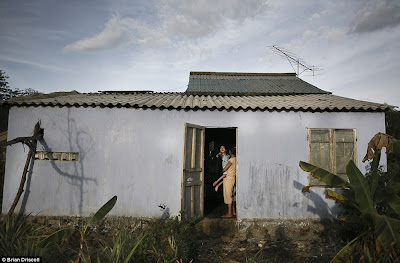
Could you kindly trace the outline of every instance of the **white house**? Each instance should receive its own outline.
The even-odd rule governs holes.
[[[369,141],[377,132],[385,132],[385,113],[391,106],[335,96],[308,83],[290,73],[282,74],[191,72],[187,91],[183,93],[157,93],[146,91],[120,92],[103,92],[87,94],[63,94],[46,97],[2,102],[3,106],[10,106],[8,132],[8,140],[31,134],[35,123],[39,120],[44,131],[44,139],[39,141],[34,161],[30,169],[24,192],[15,211],[44,215],[79,215],[86,216],[94,212],[112,196],[117,195],[119,200],[110,214],[137,217],[156,217],[161,215],[159,205],[164,205],[173,216],[183,210],[189,215],[207,216],[219,200],[211,185],[218,173],[218,164],[215,160],[215,153],[221,144],[235,146],[237,151],[237,219],[277,219],[328,218],[335,216],[337,208],[333,201],[324,198],[324,189],[313,188],[310,193],[301,193],[302,187],[309,184],[308,174],[299,168],[299,160],[308,161],[344,175],[344,164],[353,159],[361,170],[365,173],[365,164],[361,162]],[[3,205],[3,214],[9,210],[18,189],[27,151],[21,144],[7,148],[7,155]]]

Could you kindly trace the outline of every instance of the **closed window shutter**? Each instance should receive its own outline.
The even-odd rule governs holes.
[[[309,129],[309,162],[314,165],[322,168],[336,174],[346,180],[348,180],[346,173],[346,167],[349,161],[352,160],[357,164],[356,143],[356,131],[353,129]],[[324,185],[323,183],[313,178],[310,174],[310,185]]]
[[[330,130],[310,130],[310,163],[317,166],[330,171],[331,169],[331,160],[330,155],[331,157],[330,136]],[[311,177],[309,182],[313,185],[322,185],[321,182]]]
[[[348,180],[346,173],[346,167],[350,160],[356,161],[355,156],[355,138],[353,130],[335,130],[335,161],[336,165],[335,166],[336,174],[344,179]]]

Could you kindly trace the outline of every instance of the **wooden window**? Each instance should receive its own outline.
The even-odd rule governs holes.
[[[356,129],[308,129],[309,153],[309,162],[314,165],[318,166],[332,172],[345,179],[348,180],[346,173],[346,167],[349,161],[352,160],[357,164],[356,139]],[[323,184],[310,176],[310,184]]]

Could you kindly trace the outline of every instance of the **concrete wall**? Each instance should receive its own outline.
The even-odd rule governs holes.
[[[369,141],[376,133],[385,131],[384,113],[322,113],[288,112],[263,112],[147,110],[136,109],[64,108],[37,107],[21,108],[14,107],[10,110],[8,139],[31,134],[37,120],[41,119],[41,126],[45,129],[44,140],[37,145],[39,150],[59,152],[80,152],[80,162],[35,161],[28,178],[26,188],[16,211],[45,215],[88,215],[94,212],[113,195],[118,195],[118,202],[110,214],[140,217],[161,216],[161,212],[158,205],[165,204],[171,214],[178,214],[181,208],[181,178],[184,125],[185,122],[206,126],[227,127],[238,127],[238,171],[237,206],[239,219],[248,218],[306,218],[331,217],[336,208],[333,202],[324,198],[323,189],[312,189],[310,193],[302,193],[301,188],[308,184],[307,174],[298,167],[299,160],[308,161],[307,128],[357,128],[358,164],[363,173],[366,165],[361,162]],[[28,150],[19,145],[7,148],[7,158],[3,208],[3,212],[8,211],[17,190]]]

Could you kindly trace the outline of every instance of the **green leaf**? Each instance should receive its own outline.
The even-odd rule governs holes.
[[[369,214],[376,213],[376,209],[374,205],[372,200],[369,186],[367,180],[361,172],[356,166],[351,159],[346,167],[346,172],[348,177],[350,181],[351,186],[354,191],[356,200],[360,207],[360,211],[364,214]]]
[[[348,243],[339,251],[331,261],[330,263],[340,263],[344,261],[342,259],[347,256],[351,253],[353,249],[352,247],[353,243],[355,243],[359,238],[368,233],[368,231],[366,231],[355,238]]]
[[[95,214],[89,221],[87,224],[87,226],[95,223],[99,221],[105,217],[108,213],[114,206],[117,200],[117,196],[115,196],[112,198],[98,210]]]
[[[386,187],[377,193],[376,192],[375,198],[377,203],[379,203],[385,201],[386,201],[391,198],[393,194],[399,194],[400,192],[400,173],[393,175],[389,181],[386,185]]]
[[[399,241],[399,237],[400,221],[392,218],[389,218],[386,216],[375,213],[373,214],[372,214],[374,221],[375,227],[375,231],[377,239],[384,247],[386,247],[390,246],[393,242],[397,242]]]
[[[128,263],[130,259],[135,251],[146,235],[143,235],[136,243],[134,247],[131,250],[124,262],[124,263]]]
[[[300,161],[299,165],[304,171],[309,172],[311,173],[313,177],[326,184],[334,188],[346,188],[350,186],[348,182],[340,177],[330,172],[319,167],[313,165],[306,162]]]
[[[372,263],[373,262],[372,260],[368,246],[370,244],[364,244],[364,250],[363,248],[365,257],[366,258],[368,263]]]
[[[394,211],[395,212],[399,215],[400,215],[400,197],[396,194],[392,194],[391,198],[388,199],[388,203],[390,206]]]
[[[387,184],[387,191],[391,193],[397,194],[400,193],[400,173],[396,173],[398,174],[393,175]]]
[[[400,157],[400,140],[394,139],[393,140],[391,149],[391,153],[392,152],[399,157]]]
[[[63,239],[68,237],[77,229],[73,228],[64,228],[66,229],[62,229],[52,234],[43,240],[38,243],[38,246],[41,247],[46,247],[47,245],[61,242]]]
[[[371,166],[371,196],[373,197],[375,193],[376,189],[378,185],[379,177],[380,175],[378,169],[380,161],[381,155],[381,150],[380,152],[379,150],[375,152],[375,156],[373,159]]]

